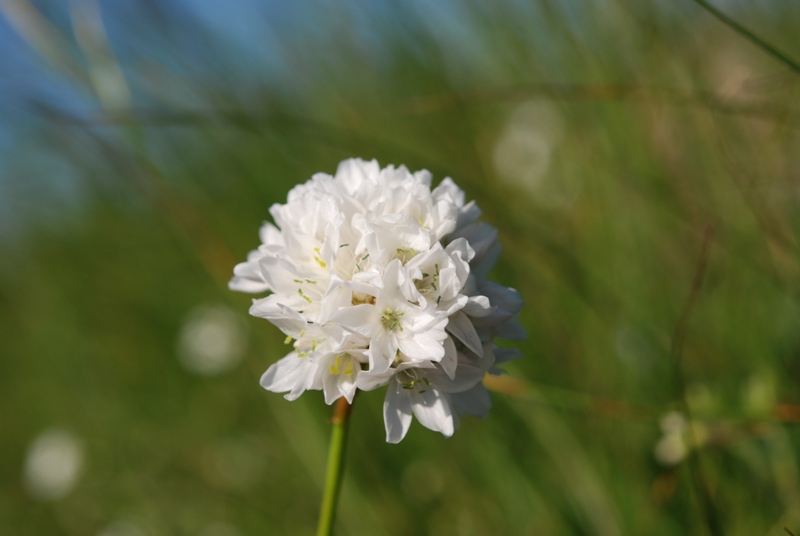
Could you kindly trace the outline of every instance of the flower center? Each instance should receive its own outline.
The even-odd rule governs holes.
[[[410,259],[414,257],[417,253],[414,249],[408,248],[396,248],[396,258],[400,259],[403,264],[406,264]]]
[[[336,356],[328,369],[332,375],[338,375],[342,374],[350,376],[354,373],[354,360],[352,356],[346,353],[341,353]]]
[[[439,291],[440,268],[438,263],[434,265],[435,269],[433,273],[422,272],[423,279],[415,281],[417,288],[422,294],[426,294]]]
[[[376,300],[374,296],[359,292],[352,292],[352,296],[351,301],[352,305],[371,304],[375,304]]]
[[[406,370],[398,374],[398,380],[403,389],[410,390],[414,390],[418,394],[422,394],[426,392],[428,387],[432,385],[430,381],[427,377],[418,377],[416,371],[410,370]]]
[[[403,332],[403,328],[400,324],[400,318],[405,314],[399,311],[395,311],[387,307],[381,315],[381,321],[383,325],[387,330],[392,331],[398,330]]]
[[[293,345],[298,357],[303,358],[308,357],[317,350],[318,341],[312,337],[306,335],[304,330],[300,332],[300,337]],[[291,342],[291,337],[287,337],[285,343]]]

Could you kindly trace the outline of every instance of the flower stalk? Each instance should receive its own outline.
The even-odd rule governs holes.
[[[336,403],[331,421],[332,431],[327,464],[326,479],[317,532],[317,536],[330,536],[333,531],[336,509],[343,473],[347,434],[350,413],[352,407],[345,398],[339,398]]]

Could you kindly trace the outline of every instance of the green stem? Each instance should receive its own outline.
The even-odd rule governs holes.
[[[317,536],[328,536],[332,534],[338,497],[343,473],[347,431],[351,406],[344,398],[340,398],[336,404],[331,422],[332,426],[332,432],[328,458],[325,487],[321,506],[319,522],[317,530]]]

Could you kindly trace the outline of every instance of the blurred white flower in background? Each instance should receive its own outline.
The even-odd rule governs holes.
[[[84,451],[80,441],[71,433],[62,429],[54,428],[45,431],[35,438],[29,447],[25,461],[23,478],[25,487],[29,494],[37,499],[51,501],[60,499],[67,495],[74,487],[82,471],[84,460]]]
[[[547,183],[546,177],[550,168],[552,154],[561,142],[564,134],[564,125],[560,114],[551,103],[540,101],[529,101],[521,104],[512,110],[495,143],[492,158],[495,169],[502,180],[516,187],[537,195],[535,200],[548,204],[554,188]]]
[[[705,423],[694,420],[689,421],[681,412],[671,411],[662,416],[660,424],[663,435],[657,443],[654,452],[656,460],[666,466],[673,466],[678,464],[686,458],[691,449],[701,447],[709,441],[709,428]]]
[[[350,402],[357,389],[370,390],[389,385],[383,409],[387,441],[397,443],[407,434],[413,415],[427,428],[452,436],[462,414],[485,416],[492,401],[481,381],[485,373],[500,373],[494,366],[519,356],[515,350],[500,349],[491,341],[495,338],[520,339],[526,336],[516,317],[523,303],[517,291],[485,280],[500,252],[496,229],[478,220],[482,213],[474,202],[465,203],[465,194],[449,177],[431,191],[431,173],[390,166],[381,169],[376,161],[343,160],[334,176],[319,173],[289,192],[287,205],[275,204],[270,208],[275,224],[265,222],[260,231],[262,245],[248,255],[247,261],[236,266],[229,288],[246,292],[273,292],[268,297],[254,301],[249,313],[269,320],[285,333],[294,350],[269,368],[260,380],[263,387],[293,400],[308,389],[323,390],[327,404],[343,396]]]
[[[660,419],[660,425],[663,435],[656,445],[654,453],[657,460],[662,464],[668,466],[676,465],[682,461],[688,453],[689,449],[685,436],[688,429],[688,424],[685,418],[681,413],[673,411],[666,414]]]
[[[240,317],[231,309],[222,305],[196,307],[188,314],[180,332],[178,347],[178,359],[188,370],[203,375],[216,375],[234,368],[242,359],[247,346],[247,337],[246,326]]]

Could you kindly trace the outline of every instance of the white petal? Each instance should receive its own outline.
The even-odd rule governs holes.
[[[413,360],[422,360],[437,361],[441,360],[445,353],[442,341],[445,338],[437,335],[444,332],[435,332],[429,331],[416,334],[412,337],[404,338],[399,338],[397,342],[400,351]]]
[[[235,276],[228,282],[228,289],[235,291],[249,293],[259,293],[269,291],[269,287],[265,282],[256,280],[252,278],[240,277]]]
[[[250,293],[257,293],[269,290],[269,286],[262,276],[258,260],[262,255],[257,251],[252,251],[248,256],[249,261],[237,264],[234,268],[234,277],[230,280],[228,285],[231,290]]]
[[[449,255],[457,257],[468,263],[475,256],[475,252],[468,242],[465,238],[457,238],[445,247],[445,250]]]
[[[382,330],[378,332],[377,336],[372,338],[369,351],[370,372],[380,373],[386,371],[390,367],[396,356],[398,349],[396,337],[392,333]]]
[[[472,260],[473,263],[480,263],[484,257],[497,242],[497,229],[490,225],[482,222],[477,222],[458,229],[453,234],[453,238],[462,237],[467,239],[471,247],[475,251],[475,256]]]
[[[381,373],[376,373],[368,371],[360,371],[357,380],[357,387],[362,390],[366,391],[370,391],[387,384],[393,378],[397,371],[397,369],[391,368]]]
[[[493,281],[482,280],[479,285],[480,293],[488,297],[492,305],[509,312],[513,314],[519,312],[523,305],[523,301],[520,295],[515,289],[501,285]]]
[[[280,230],[271,223],[269,222],[265,222],[260,229],[259,233],[262,244],[267,245],[285,245]]]
[[[371,259],[382,265],[387,265],[394,259],[399,261],[399,256],[403,256],[402,251],[427,251],[431,246],[430,231],[422,227],[413,217],[399,214],[391,214],[369,224],[369,231],[366,237],[366,243]],[[410,261],[410,256],[404,259]]]
[[[452,412],[448,398],[448,396],[433,388],[428,388],[430,389],[417,391],[416,389],[410,390],[413,394],[411,396],[411,406],[413,413],[422,425],[429,429],[440,432],[444,435],[448,437],[452,435],[455,427]]]
[[[473,200],[462,207],[459,212],[457,227],[459,229],[478,220],[483,213],[474,200]]]
[[[333,317],[332,321],[338,324],[347,330],[361,335],[370,339],[380,327],[379,316],[378,310],[375,305],[367,304],[363,304],[339,310]]]
[[[336,400],[342,396],[342,393],[339,388],[339,379],[338,375],[323,373],[323,391],[326,404],[330,405]]]
[[[458,339],[466,345],[471,351],[480,356],[483,352],[482,345],[474,326],[468,317],[462,311],[458,311],[449,317],[449,322],[447,326],[447,331],[454,335]]]
[[[253,316],[267,319],[285,333],[295,338],[299,338],[301,332],[307,328],[308,324],[306,320],[300,315],[280,302],[282,298],[278,295],[273,294],[265,298],[254,300],[249,312]]]
[[[338,311],[342,310],[349,309],[352,303],[352,291],[344,285],[344,282],[338,277],[333,277],[327,290],[321,301],[319,316],[316,321],[323,324],[329,321]]]
[[[444,200],[460,208],[464,206],[465,198],[464,191],[456,185],[450,177],[446,177],[431,193],[432,200]],[[478,212],[476,218],[480,216],[480,212]],[[469,204],[474,206],[474,201]]]
[[[444,393],[456,393],[465,391],[472,388],[477,384],[481,382],[484,376],[484,371],[478,367],[474,366],[470,361],[462,356],[458,363],[455,375],[451,378],[440,368],[426,372],[427,377],[435,387],[435,388]]]
[[[444,341],[443,345],[445,352],[444,356],[440,362],[440,364],[443,370],[450,379],[453,379],[455,374],[458,361],[458,355],[455,344],[451,337],[449,335]]]
[[[494,312],[498,308],[492,306],[488,297],[484,296],[471,296],[463,309],[466,314],[471,317],[484,317]]]
[[[484,255],[477,260],[473,260],[472,267],[472,272],[476,278],[485,278],[494,266],[501,253],[501,247],[499,243],[495,241]]]
[[[339,385],[339,389],[342,394],[348,402],[349,404],[353,404],[353,400],[358,387],[356,382],[347,380],[349,381],[340,381]],[[355,374],[354,377],[358,377]]]
[[[399,259],[394,259],[386,266],[382,280],[382,288],[376,299],[376,306],[381,310],[387,306],[391,307],[394,303],[399,302],[403,303],[407,302],[406,297],[400,292],[404,282],[405,274],[402,263]]]
[[[292,392],[285,397],[289,400],[294,400],[304,391],[311,380],[315,371],[315,366],[312,360],[307,358],[298,358],[296,354],[293,352],[272,365],[268,369],[262,376],[260,382],[261,386],[266,389],[278,393],[290,391]]]
[[[408,395],[402,387],[397,381],[392,381],[387,392],[383,408],[386,433],[386,441],[389,443],[399,443],[405,436],[411,424],[412,416],[411,402]]]
[[[290,295],[296,292],[298,286],[296,282],[297,279],[303,279],[303,277],[294,265],[286,260],[274,257],[263,257],[259,262],[263,277],[272,290],[279,293],[285,293]]]
[[[364,181],[379,174],[380,170],[379,164],[376,160],[366,161],[356,158],[343,160],[339,165],[335,177],[336,181],[343,185],[348,194],[353,195],[358,189]]]

